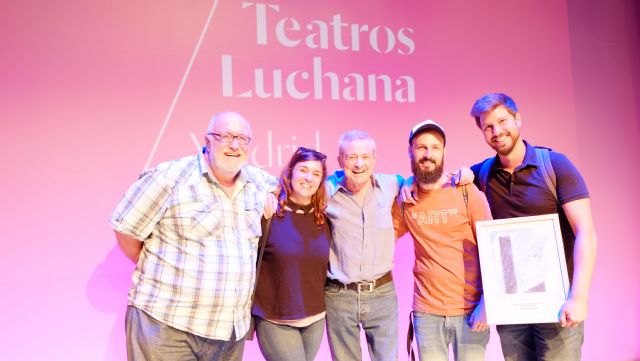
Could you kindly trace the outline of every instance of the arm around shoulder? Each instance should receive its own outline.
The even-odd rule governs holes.
[[[394,231],[395,236],[396,240],[406,234],[409,230],[404,218],[404,205],[396,199],[392,207],[392,216]]]

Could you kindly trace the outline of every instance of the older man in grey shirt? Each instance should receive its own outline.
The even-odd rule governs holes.
[[[398,176],[372,173],[375,163],[375,142],[366,132],[353,130],[345,133],[340,137],[338,163],[344,169],[327,178],[327,186],[329,196],[327,214],[330,221],[334,243],[331,248],[328,278],[325,289],[327,332],[333,360],[358,360],[362,358],[360,344],[360,326],[365,332],[371,360],[396,360],[398,335],[397,316],[397,297],[392,277],[395,237],[392,223],[391,208],[402,183],[402,178]]]

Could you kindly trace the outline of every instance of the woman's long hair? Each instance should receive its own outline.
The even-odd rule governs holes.
[[[287,166],[282,171],[279,181],[280,185],[278,193],[278,209],[276,214],[281,217],[283,216],[283,209],[287,200],[293,191],[291,181],[293,170],[297,163],[307,161],[319,161],[322,166],[322,175],[320,185],[312,197],[311,202],[313,208],[314,218],[317,225],[323,225],[326,221],[324,213],[327,207],[327,194],[325,184],[327,174],[326,159],[326,155],[315,150],[303,147],[299,147],[292,156]]]

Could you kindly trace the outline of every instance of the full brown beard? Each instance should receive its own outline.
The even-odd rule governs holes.
[[[435,160],[424,157],[417,161],[411,161],[412,171],[416,180],[417,184],[433,184],[437,182],[442,176],[443,172],[444,162],[443,161],[438,164]],[[421,169],[419,165],[419,161],[429,161],[427,160],[434,161],[435,165],[436,165],[434,169],[430,171]]]

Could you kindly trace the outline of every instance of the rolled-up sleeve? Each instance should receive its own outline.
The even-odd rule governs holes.
[[[161,172],[153,172],[146,175],[133,184],[127,191],[112,214],[109,222],[115,231],[131,236],[143,242],[147,238],[148,238],[166,210],[165,204],[171,193],[171,188],[167,183]]]

